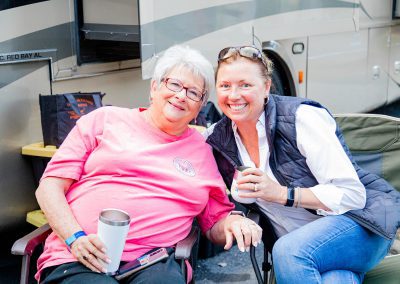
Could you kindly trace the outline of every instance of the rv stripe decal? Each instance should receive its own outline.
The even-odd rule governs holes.
[[[53,63],[58,60],[69,57],[73,55],[71,38],[73,26],[73,22],[70,22],[25,35],[2,42],[0,42],[0,54],[20,51],[35,50],[56,49],[57,58],[53,59]],[[6,64],[4,65],[0,65],[0,88],[5,86],[35,70],[27,70],[24,68],[16,68],[11,66],[14,64]],[[11,76],[8,72],[15,73]]]
[[[1,74],[0,77],[0,89],[25,76],[32,72],[36,71],[37,69],[41,68],[47,64],[49,63],[44,61],[40,61],[38,62],[31,62],[30,61],[29,66],[25,65],[27,63],[17,64],[10,64],[0,65]]]
[[[255,19],[277,14],[303,10],[326,8],[357,8],[360,4],[337,0],[312,0],[294,1],[284,0],[280,1],[262,0],[247,1],[231,4],[222,5],[193,11],[186,13],[169,17],[143,25],[141,28],[141,42],[147,46],[142,46],[142,61],[149,59],[155,54],[160,52],[177,43],[185,42],[212,32]],[[206,19],[216,19],[210,21]],[[147,44],[156,44],[150,46]]]

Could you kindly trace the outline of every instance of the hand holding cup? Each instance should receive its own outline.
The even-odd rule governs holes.
[[[250,193],[254,191],[248,190],[238,189],[237,183],[237,179],[241,178],[242,177],[241,172],[250,167],[240,166],[235,170],[235,172],[234,177],[232,182],[231,189],[230,191],[233,199],[238,202],[245,204],[250,204],[255,202],[256,200],[256,198],[244,198],[239,196],[239,194],[246,193]]]
[[[117,271],[119,267],[127,235],[129,230],[130,224],[130,217],[128,213],[119,209],[109,208],[101,211],[98,222],[98,235],[106,247],[107,251],[106,255],[110,258],[111,262],[107,264],[106,262],[104,265],[106,270],[106,274],[110,275],[114,275]]]

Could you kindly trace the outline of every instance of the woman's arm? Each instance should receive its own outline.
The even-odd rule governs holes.
[[[51,177],[47,177],[42,180],[36,192],[36,198],[50,225],[54,232],[59,236],[61,240],[64,240],[76,232],[82,230],[72,213],[65,197],[65,194],[73,182],[73,180],[71,179]]]
[[[283,186],[269,178],[267,174],[256,168],[248,168],[242,172],[242,178],[237,181],[239,190],[249,190],[255,192],[247,193],[240,193],[238,196],[248,198],[260,198],[270,202],[273,202],[285,205],[287,201],[287,187]],[[314,194],[309,188],[300,188],[301,192],[301,201],[299,198],[298,190],[296,190],[294,204],[298,204],[300,200],[301,207],[311,209],[322,209],[329,212],[331,210],[323,204]]]
[[[300,189],[301,195],[300,205],[305,208],[316,209],[318,213],[323,215],[330,214],[342,214],[350,210],[363,208],[365,205],[366,194],[365,189],[358,177],[356,172],[335,133],[336,129],[336,123],[326,110],[306,105],[302,105],[298,109],[296,115],[297,146],[300,152],[306,159],[307,165],[318,182],[316,186]],[[287,196],[287,187],[280,185],[258,170],[259,171],[248,171],[242,175],[249,175],[246,179],[238,180],[239,189],[255,190],[253,182],[257,184],[258,193],[241,194],[240,197],[257,197],[262,198],[268,201],[285,204]],[[294,204],[298,203],[299,194],[296,194]]]
[[[311,192],[327,207],[331,210],[327,212],[318,212],[324,215],[327,214],[342,214],[350,210],[360,209],[364,208],[366,200],[366,191],[357,174],[349,158],[345,152],[335,132],[337,127],[335,120],[325,109],[305,105],[301,105],[298,109],[296,115],[297,142],[297,146],[300,152],[306,159],[307,165],[318,182],[318,184],[310,188]]]
[[[79,225],[70,208],[66,199],[65,195],[74,180],[70,179],[53,177],[46,177],[41,181],[36,193],[36,198],[50,225],[54,232],[60,239],[63,242],[75,233],[84,229]],[[105,262],[109,262],[108,258],[105,254],[105,249],[103,244],[95,234],[89,234],[91,235],[81,237],[74,241],[71,246],[71,252],[77,260],[81,262],[93,271],[100,272],[106,272],[102,265],[98,260],[100,259]]]

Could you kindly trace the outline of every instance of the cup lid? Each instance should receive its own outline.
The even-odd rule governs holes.
[[[106,224],[112,225],[115,226],[124,226],[129,224],[130,222],[130,217],[128,213],[122,210],[114,208],[108,208],[102,210],[99,217],[99,220]]]

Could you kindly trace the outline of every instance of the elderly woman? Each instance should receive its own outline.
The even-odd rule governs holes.
[[[175,46],[167,50],[155,67],[150,94],[151,103],[149,109],[128,109],[113,107],[103,107],[81,118],[46,168],[36,193],[37,199],[53,230],[46,242],[43,254],[39,257],[37,278],[43,283],[63,282],[72,283],[116,283],[115,279],[105,274],[102,262],[108,262],[107,250],[96,234],[98,214],[105,208],[117,208],[128,212],[131,217],[131,223],[121,261],[131,261],[157,247],[170,247],[186,237],[190,231],[194,218],[198,218],[201,229],[210,240],[231,248],[234,237],[242,250],[260,241],[261,229],[248,219],[231,213],[233,208],[225,193],[226,188],[221,178],[209,147],[197,131],[188,127],[189,121],[196,117],[213,88],[214,82],[212,65],[198,52],[186,47]],[[165,262],[159,262],[124,280],[124,283],[184,283],[184,278],[173,256]],[[77,236],[71,243],[71,236]]]
[[[248,166],[237,183],[239,190],[250,190],[238,195],[242,198],[256,199],[256,204],[269,218],[278,239],[273,248],[274,267],[278,283],[361,283],[364,274],[381,260],[386,254],[400,222],[400,196],[388,183],[358,167],[355,163],[334,120],[327,110],[318,103],[306,99],[270,95],[272,64],[259,49],[249,46],[225,48],[220,52],[216,74],[216,87],[219,106],[226,116],[206,132],[207,142],[212,145],[219,169],[228,187],[232,182],[235,167]]]

